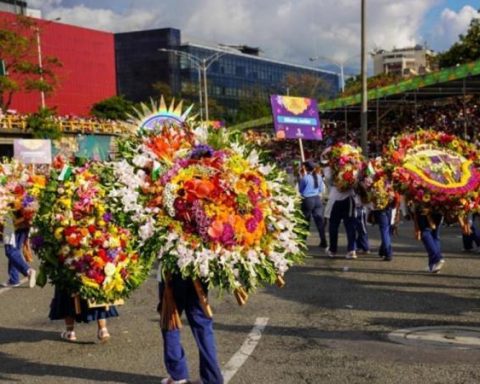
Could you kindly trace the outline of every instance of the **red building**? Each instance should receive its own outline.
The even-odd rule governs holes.
[[[47,107],[56,107],[58,115],[66,115],[87,116],[92,105],[101,100],[116,95],[116,74],[115,67],[114,34],[63,24],[59,22],[35,19],[39,27],[40,37],[40,44],[42,56],[52,56],[58,58],[63,66],[54,70],[58,78],[58,84],[53,94],[46,97],[45,102]],[[41,104],[41,93],[36,91],[28,93],[15,93],[11,107],[21,113],[35,112]],[[11,18],[14,22],[15,16],[9,13],[0,12],[0,18]]]

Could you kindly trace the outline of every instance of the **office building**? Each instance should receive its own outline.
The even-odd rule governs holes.
[[[196,62],[206,59],[208,84],[208,95],[226,108],[228,112],[234,114],[240,100],[249,96],[254,89],[269,94],[286,94],[285,77],[289,75],[309,75],[322,81],[325,89],[324,94],[328,97],[337,94],[339,89],[339,77],[336,73],[261,57],[258,48],[243,46],[233,48],[212,47],[181,41],[181,30],[170,28],[115,34],[115,48],[117,71],[117,89],[119,93],[135,101],[147,100],[151,97],[158,97],[158,93],[153,86],[157,82],[167,83],[175,95],[192,87],[198,87],[200,74],[199,65],[192,63],[192,57]],[[182,51],[185,55],[177,54],[172,51]]]
[[[374,66],[374,76],[382,73],[399,75],[400,76],[407,77],[411,75],[419,75],[431,72],[432,70],[432,59],[436,53],[420,45],[415,45],[417,46],[399,49],[393,49],[392,51],[378,50],[372,54]]]

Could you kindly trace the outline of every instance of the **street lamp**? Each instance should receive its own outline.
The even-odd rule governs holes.
[[[208,125],[209,120],[208,101],[207,71],[208,69],[217,59],[230,52],[217,52],[207,57],[203,58],[194,55],[187,52],[173,49],[161,48],[160,47],[159,51],[164,52],[170,52],[180,57],[186,57],[189,61],[195,65],[198,71],[199,87],[199,91],[200,109],[201,111],[202,97],[202,91],[201,93],[202,83],[201,78],[203,73],[204,100],[205,104],[205,120]]]
[[[340,61],[323,56],[319,55],[318,56],[310,57],[309,60],[312,61],[321,60],[325,60],[330,62],[340,68],[340,76],[341,90],[343,94],[345,90],[344,65],[344,64],[351,60],[352,59],[358,56],[359,55],[356,55],[346,59],[347,60]]]
[[[36,43],[37,47],[38,61],[40,76],[41,83],[43,83],[43,66],[42,57],[41,42],[40,29],[38,25],[33,26],[36,36]],[[40,92],[41,100],[41,107],[42,109],[46,107],[45,98],[45,94],[42,88],[41,88]],[[54,21],[58,21],[62,18],[58,17],[54,19],[46,22],[50,23]],[[40,85],[43,86],[43,84]]]

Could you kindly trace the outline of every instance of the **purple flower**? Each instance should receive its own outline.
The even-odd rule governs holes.
[[[211,147],[207,145],[198,145],[194,147],[190,153],[190,158],[193,159],[198,159],[208,157],[212,157],[214,153],[214,149]]]
[[[112,214],[109,212],[105,213],[103,216],[103,220],[106,222],[110,222],[112,219]]]
[[[263,218],[263,214],[261,210],[257,207],[255,207],[252,212],[253,215],[255,220],[258,222],[260,222]]]
[[[22,203],[22,207],[24,208],[28,206],[35,201],[35,198],[29,195],[27,195],[23,198]]]
[[[43,246],[44,242],[44,237],[40,235],[36,235],[38,236],[32,236],[30,240],[32,248],[36,251],[40,249]]]

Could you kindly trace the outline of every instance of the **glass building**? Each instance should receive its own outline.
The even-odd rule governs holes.
[[[253,92],[260,92],[265,95],[274,94],[288,94],[285,77],[305,75],[322,81],[323,95],[328,98],[336,95],[339,91],[339,77],[337,73],[305,66],[287,63],[259,56],[259,49],[246,46],[225,49],[181,42],[180,30],[171,28],[115,34],[115,43],[118,93],[134,101],[144,101],[152,97],[158,97],[158,93],[152,85],[158,82],[168,84],[174,94],[184,93],[193,87],[198,91],[202,65],[207,67],[208,97],[214,99],[225,108],[229,114],[234,114],[241,100],[251,96]],[[179,50],[185,54],[178,54]]]

